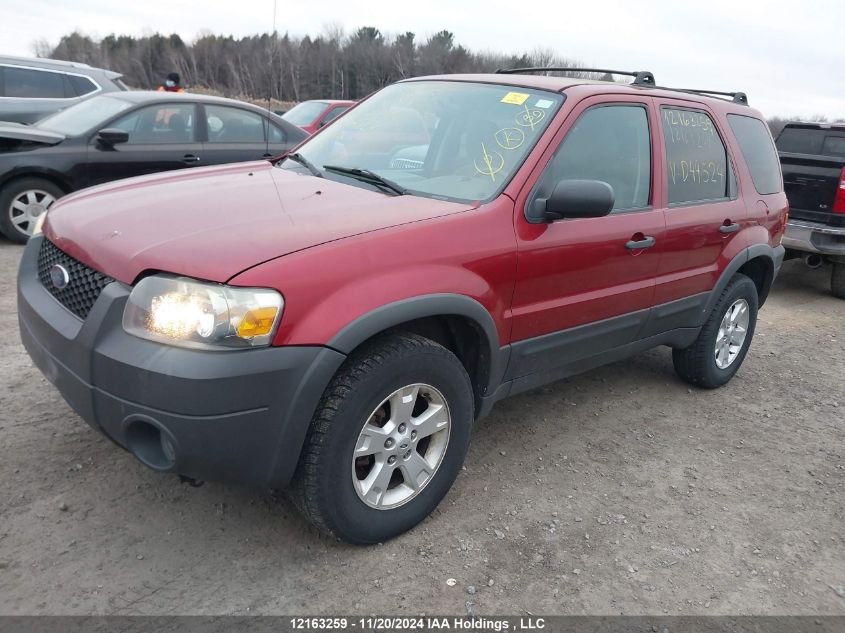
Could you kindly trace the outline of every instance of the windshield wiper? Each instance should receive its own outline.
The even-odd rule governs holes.
[[[408,194],[408,190],[400,185],[368,169],[352,168],[330,165],[324,165],[325,170],[347,175],[362,181],[371,183],[391,191],[397,195],[404,195]]]
[[[323,177],[323,173],[310,161],[301,154],[302,153],[297,152],[292,154],[287,155],[286,158],[298,163],[302,165],[308,169],[313,176],[317,177]]]

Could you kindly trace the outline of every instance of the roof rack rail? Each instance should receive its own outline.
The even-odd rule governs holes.
[[[521,74],[545,72],[583,72],[624,75],[635,77],[631,85],[644,86],[694,94],[709,95],[724,97],[728,97],[735,103],[748,106],[748,99],[745,92],[727,92],[708,90],[673,88],[662,86],[657,86],[653,73],[649,71],[626,71],[603,69],[572,67],[524,67],[526,68],[496,69],[495,74]]]
[[[524,68],[498,69],[494,72],[498,74],[523,74],[539,72],[586,72],[623,75],[634,77],[633,85],[655,86],[655,79],[653,74],[648,71],[625,71],[602,69],[571,67],[569,68],[563,67],[528,67]]]
[[[742,92],[727,92],[707,90],[689,89],[673,89],[677,91],[697,94],[722,96],[731,98],[732,102],[739,104],[748,106],[749,105],[746,93]]]

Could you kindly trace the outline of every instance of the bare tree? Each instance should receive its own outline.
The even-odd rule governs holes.
[[[371,25],[355,29],[349,36],[338,24],[327,24],[320,35],[297,37],[277,32],[237,38],[202,31],[193,42],[186,43],[176,34],[149,33],[139,37],[111,34],[98,41],[77,31],[63,37],[54,48],[42,40],[32,45],[38,55],[84,62],[122,72],[126,83],[137,88],[153,88],[170,72],[179,72],[187,86],[209,89],[229,96],[296,101],[315,98],[360,98],[396,80],[423,74],[490,72],[500,67],[529,66],[574,66],[575,61],[559,56],[554,50],[541,48],[515,55],[472,51],[456,43],[453,32],[442,30],[419,41],[416,34],[408,31],[391,37]]]

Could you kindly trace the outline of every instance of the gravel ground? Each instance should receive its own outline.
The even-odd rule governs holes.
[[[0,348],[3,360],[0,406],[0,614],[257,614],[283,613],[492,614],[845,614],[845,427],[845,304],[827,293],[827,276],[788,261],[760,318],[752,350],[734,381],[717,392],[690,389],[673,375],[669,350],[659,349],[500,403],[476,430],[465,470],[437,512],[412,532],[381,546],[353,547],[319,536],[288,503],[247,490],[212,483],[196,489],[150,471],[84,424],[31,364],[18,339],[13,276],[22,248],[0,242]]]

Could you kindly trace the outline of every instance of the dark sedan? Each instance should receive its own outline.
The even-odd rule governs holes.
[[[28,126],[0,122],[0,231],[13,242],[25,242],[32,233],[39,217],[58,197],[85,187],[132,176],[196,166],[265,159],[280,155],[308,136],[304,131],[266,110],[238,101],[190,93],[124,92],[94,97]]]

